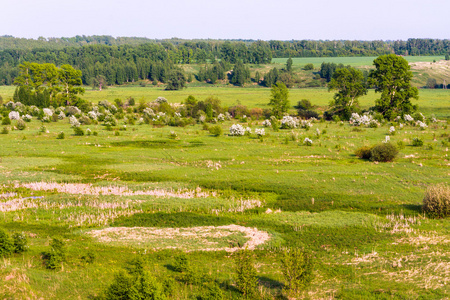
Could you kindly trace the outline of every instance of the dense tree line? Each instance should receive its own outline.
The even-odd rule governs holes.
[[[52,63],[58,66],[68,64],[81,71],[83,84],[91,85],[98,76],[103,76],[109,85],[146,79],[167,83],[169,73],[174,74],[175,64],[208,64],[199,75],[203,80],[214,82],[224,77],[224,73],[229,71],[228,65],[218,65],[218,61],[232,65],[241,62],[245,64],[261,64],[270,63],[273,57],[309,57],[342,56],[375,56],[394,53],[401,55],[450,55],[450,40],[418,39],[410,39],[406,41],[315,41],[308,40],[296,41],[188,40],[175,39],[163,40],[152,40],[144,38],[115,38],[108,36],[78,36],[71,38],[57,38],[21,39],[3,35],[0,39],[0,84],[11,85],[19,73],[18,65],[24,62]],[[332,73],[323,78],[331,79]],[[271,78],[267,78],[267,82],[272,82]]]

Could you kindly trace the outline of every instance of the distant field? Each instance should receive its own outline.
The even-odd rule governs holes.
[[[191,87],[180,91],[167,91],[160,87],[157,88],[153,87],[124,86],[126,87],[112,87],[102,91],[94,91],[89,87],[86,88],[86,92],[83,98],[87,100],[95,103],[101,100],[113,101],[117,98],[124,100],[129,97],[133,97],[138,102],[141,98],[148,102],[155,100],[159,96],[165,97],[170,103],[182,103],[190,94],[201,101],[210,96],[218,97],[225,106],[232,106],[239,103],[251,107],[268,108],[267,104],[270,97],[270,88],[242,88],[230,86]],[[443,90],[439,89],[433,90],[425,89],[421,89],[419,93],[419,100],[412,103],[419,104],[420,110],[426,114],[435,113],[437,117],[443,117],[448,118],[450,115],[450,90]],[[295,105],[299,100],[306,99],[310,100],[314,106],[326,107],[333,98],[334,93],[329,91],[325,88],[306,88],[304,89],[290,89],[290,96],[291,105]],[[372,89],[368,94],[360,99],[360,103],[363,108],[368,108],[373,105],[378,96]],[[0,94],[6,102],[13,97],[14,87],[0,86]]]
[[[310,57],[296,58],[292,58],[294,66],[297,65],[304,65],[310,63],[314,64],[314,68],[319,68],[323,62],[328,63],[334,63],[338,64],[341,63],[345,65],[349,65],[355,67],[372,66],[373,60],[377,57],[372,57]],[[433,60],[437,60],[436,61],[444,59],[444,56],[406,56],[404,57],[409,63],[420,62],[433,62]],[[288,58],[273,58],[272,61],[274,63],[285,64]]]

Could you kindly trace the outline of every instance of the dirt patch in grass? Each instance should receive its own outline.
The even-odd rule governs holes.
[[[112,227],[99,230],[93,230],[86,233],[100,242],[115,245],[128,246],[132,246],[140,248],[163,249],[180,249],[186,251],[219,251],[223,250],[231,252],[244,248],[253,250],[258,246],[263,244],[270,239],[270,235],[266,232],[253,228],[245,227],[231,224],[224,226],[206,226],[186,228],[167,228],[145,227]]]

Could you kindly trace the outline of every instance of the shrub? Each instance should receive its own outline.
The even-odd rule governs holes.
[[[290,296],[295,296],[311,282],[313,278],[313,265],[311,256],[305,252],[299,249],[291,248],[283,251],[281,260],[282,270],[281,270],[286,281],[285,288]]]
[[[413,138],[412,142],[412,146],[418,147],[423,146],[423,140],[418,137],[414,138]]]
[[[50,251],[46,252],[42,252],[42,257],[44,261],[44,263],[47,269],[51,269],[54,270],[58,268],[62,265],[63,261],[65,261],[66,251],[64,242],[61,239],[57,238],[53,238],[51,242],[50,243]]]
[[[16,125],[17,129],[22,130],[24,130],[26,128],[26,124],[24,120],[20,119],[18,120]]]
[[[73,127],[74,131],[74,134],[77,136],[83,136],[85,134],[83,129],[80,127]]]
[[[355,155],[362,159],[370,159],[371,155],[371,153],[372,147],[366,146],[362,146],[355,151]]]
[[[11,120],[8,116],[4,118],[3,117],[1,125],[9,125],[11,124]]]
[[[3,256],[11,254],[14,250],[14,244],[13,242],[7,233],[7,232],[2,229],[0,229],[0,256]]]
[[[215,283],[213,282],[207,285],[207,289],[203,296],[202,295],[201,300],[220,300],[224,299],[224,294],[220,287]]]
[[[256,294],[257,281],[256,272],[256,268],[254,267],[252,254],[248,249],[242,250],[235,253],[236,277],[236,286],[239,291],[243,294],[244,298],[248,299],[252,299],[252,296]]]
[[[28,241],[25,235],[21,233],[14,233],[13,236],[14,252],[17,253],[21,253],[26,251],[28,247]]]
[[[65,137],[65,135],[63,131],[61,131],[57,136],[56,138],[59,139],[64,139]]]
[[[8,134],[9,132],[8,128],[6,127],[4,127],[1,132],[1,134]]]
[[[428,187],[423,200],[423,210],[433,217],[443,218],[444,217],[450,216],[450,186],[443,184],[438,184],[436,185],[432,185]]]
[[[173,266],[175,271],[178,272],[182,273],[183,272],[187,272],[189,269],[189,262],[187,257],[185,253],[181,253],[175,256],[175,258],[174,266]]]
[[[375,145],[371,150],[370,160],[373,161],[384,162],[388,162],[394,160],[394,159],[398,153],[397,149],[393,144],[389,143],[380,143],[382,144]]]
[[[176,132],[174,131],[170,131],[169,136],[167,136],[171,139],[176,139],[178,136]]]
[[[222,135],[223,131],[222,127],[219,125],[215,125],[217,126],[213,126],[209,128],[209,131],[212,135],[217,137]]]

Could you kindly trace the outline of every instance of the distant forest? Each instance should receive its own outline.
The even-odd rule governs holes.
[[[68,64],[82,71],[82,83],[89,85],[99,76],[104,77],[109,85],[148,79],[154,81],[166,82],[168,73],[176,68],[180,64],[196,64],[213,63],[219,61],[235,64],[239,62],[254,64],[261,64],[270,63],[272,58],[283,57],[331,57],[354,56],[376,56],[393,53],[400,55],[448,55],[450,51],[450,40],[424,39],[410,39],[406,41],[350,41],[346,40],[328,41],[321,41],[303,40],[299,41],[223,40],[185,40],[176,38],[160,40],[132,37],[90,36],[78,36],[70,38],[45,38],[31,39],[17,38],[10,36],[1,36],[0,41],[0,85],[12,85],[19,72],[18,65],[24,62],[52,63],[58,66]]]

